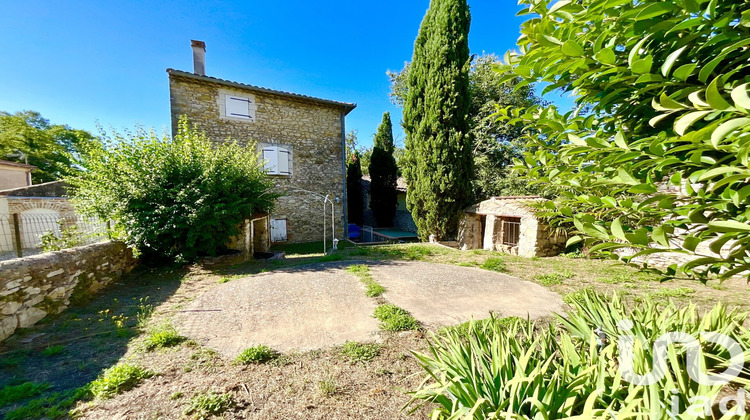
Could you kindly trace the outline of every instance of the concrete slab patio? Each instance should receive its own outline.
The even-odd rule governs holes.
[[[366,297],[363,286],[356,277],[346,272],[346,265],[363,262],[346,261],[336,263],[314,264],[290,270],[275,271],[233,281],[215,287],[196,299],[175,318],[175,324],[180,333],[217,350],[228,357],[234,357],[247,347],[263,344],[283,352],[313,350],[342,344],[346,341],[378,341],[377,322],[372,316],[376,303],[375,299]],[[535,283],[527,282],[504,274],[473,268],[419,262],[385,261],[368,263],[376,280],[386,288],[385,300],[407,310],[422,323],[429,326],[451,325],[469,320],[489,317],[490,311],[503,316],[539,317],[563,310],[560,296]]]
[[[473,319],[481,319],[489,317],[491,312],[499,316],[516,316],[534,319],[563,311],[563,302],[559,295],[538,284],[526,281],[504,274],[477,268],[419,262],[394,261],[383,264],[372,264],[371,269],[376,280],[386,288],[385,299],[391,303],[409,311],[413,316],[425,325],[434,326],[452,325]]]

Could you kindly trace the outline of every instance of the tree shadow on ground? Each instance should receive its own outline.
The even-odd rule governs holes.
[[[18,330],[15,334],[0,344],[0,389],[30,382],[41,384],[40,391],[30,392],[23,399],[11,402],[0,400],[0,417],[14,417],[22,412],[11,413],[20,407],[35,407],[34,411],[55,408],[55,415],[65,414],[75,403],[76,390],[90,383],[104,370],[114,365],[124,355],[132,341],[139,333],[137,325],[139,314],[147,312],[149,307],[155,307],[166,300],[179,288],[181,281],[189,272],[188,267],[159,268],[139,267],[87,302],[81,302],[56,315],[48,316],[32,327]],[[31,414],[47,417],[40,412]]]

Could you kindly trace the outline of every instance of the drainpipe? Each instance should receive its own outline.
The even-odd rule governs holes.
[[[341,111],[340,118],[341,135],[342,157],[342,172],[343,176],[342,187],[342,201],[343,207],[342,214],[344,235],[344,239],[348,238],[347,208],[347,203],[346,160],[347,159],[346,152],[345,114],[345,111]]]

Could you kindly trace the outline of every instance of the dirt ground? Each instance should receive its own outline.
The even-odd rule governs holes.
[[[412,414],[402,409],[410,398],[405,392],[416,388],[426,376],[410,351],[426,351],[429,331],[397,333],[377,332],[382,345],[378,355],[368,362],[350,363],[337,347],[302,353],[287,352],[269,363],[243,366],[235,364],[231,357],[216,353],[192,340],[186,340],[174,347],[146,352],[143,344],[150,326],[171,321],[205,292],[249,276],[334,260],[367,260],[374,265],[383,261],[420,261],[465,266],[477,271],[487,260],[502,261],[503,267],[493,266],[509,275],[535,283],[542,290],[549,289],[563,296],[587,288],[608,292],[621,291],[630,302],[648,297],[674,300],[680,304],[695,303],[704,308],[722,302],[744,311],[750,309],[750,287],[742,280],[704,284],[686,280],[661,283],[653,276],[640,274],[629,268],[606,261],[563,257],[527,259],[483,251],[462,252],[429,245],[416,244],[344,249],[334,257],[291,251],[286,260],[257,262],[221,267],[192,266],[138,270],[85,305],[73,308],[21,331],[0,344],[0,388],[30,381],[50,387],[26,398],[0,406],[0,418],[22,408],[40,414],[54,408],[63,415],[73,408],[75,414],[84,418],[190,418],[184,412],[194,395],[207,391],[229,394],[233,401],[223,418],[362,418],[385,419],[413,417],[428,419],[430,408],[424,407]],[[157,374],[133,389],[106,400],[73,397],[75,389],[91,382],[105,369],[125,361],[139,365]],[[147,306],[155,310],[140,328],[138,322]],[[382,284],[388,288],[389,279],[383,277]]]

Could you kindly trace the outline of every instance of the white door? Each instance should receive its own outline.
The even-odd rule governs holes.
[[[271,219],[271,242],[282,242],[287,241],[287,219]]]

